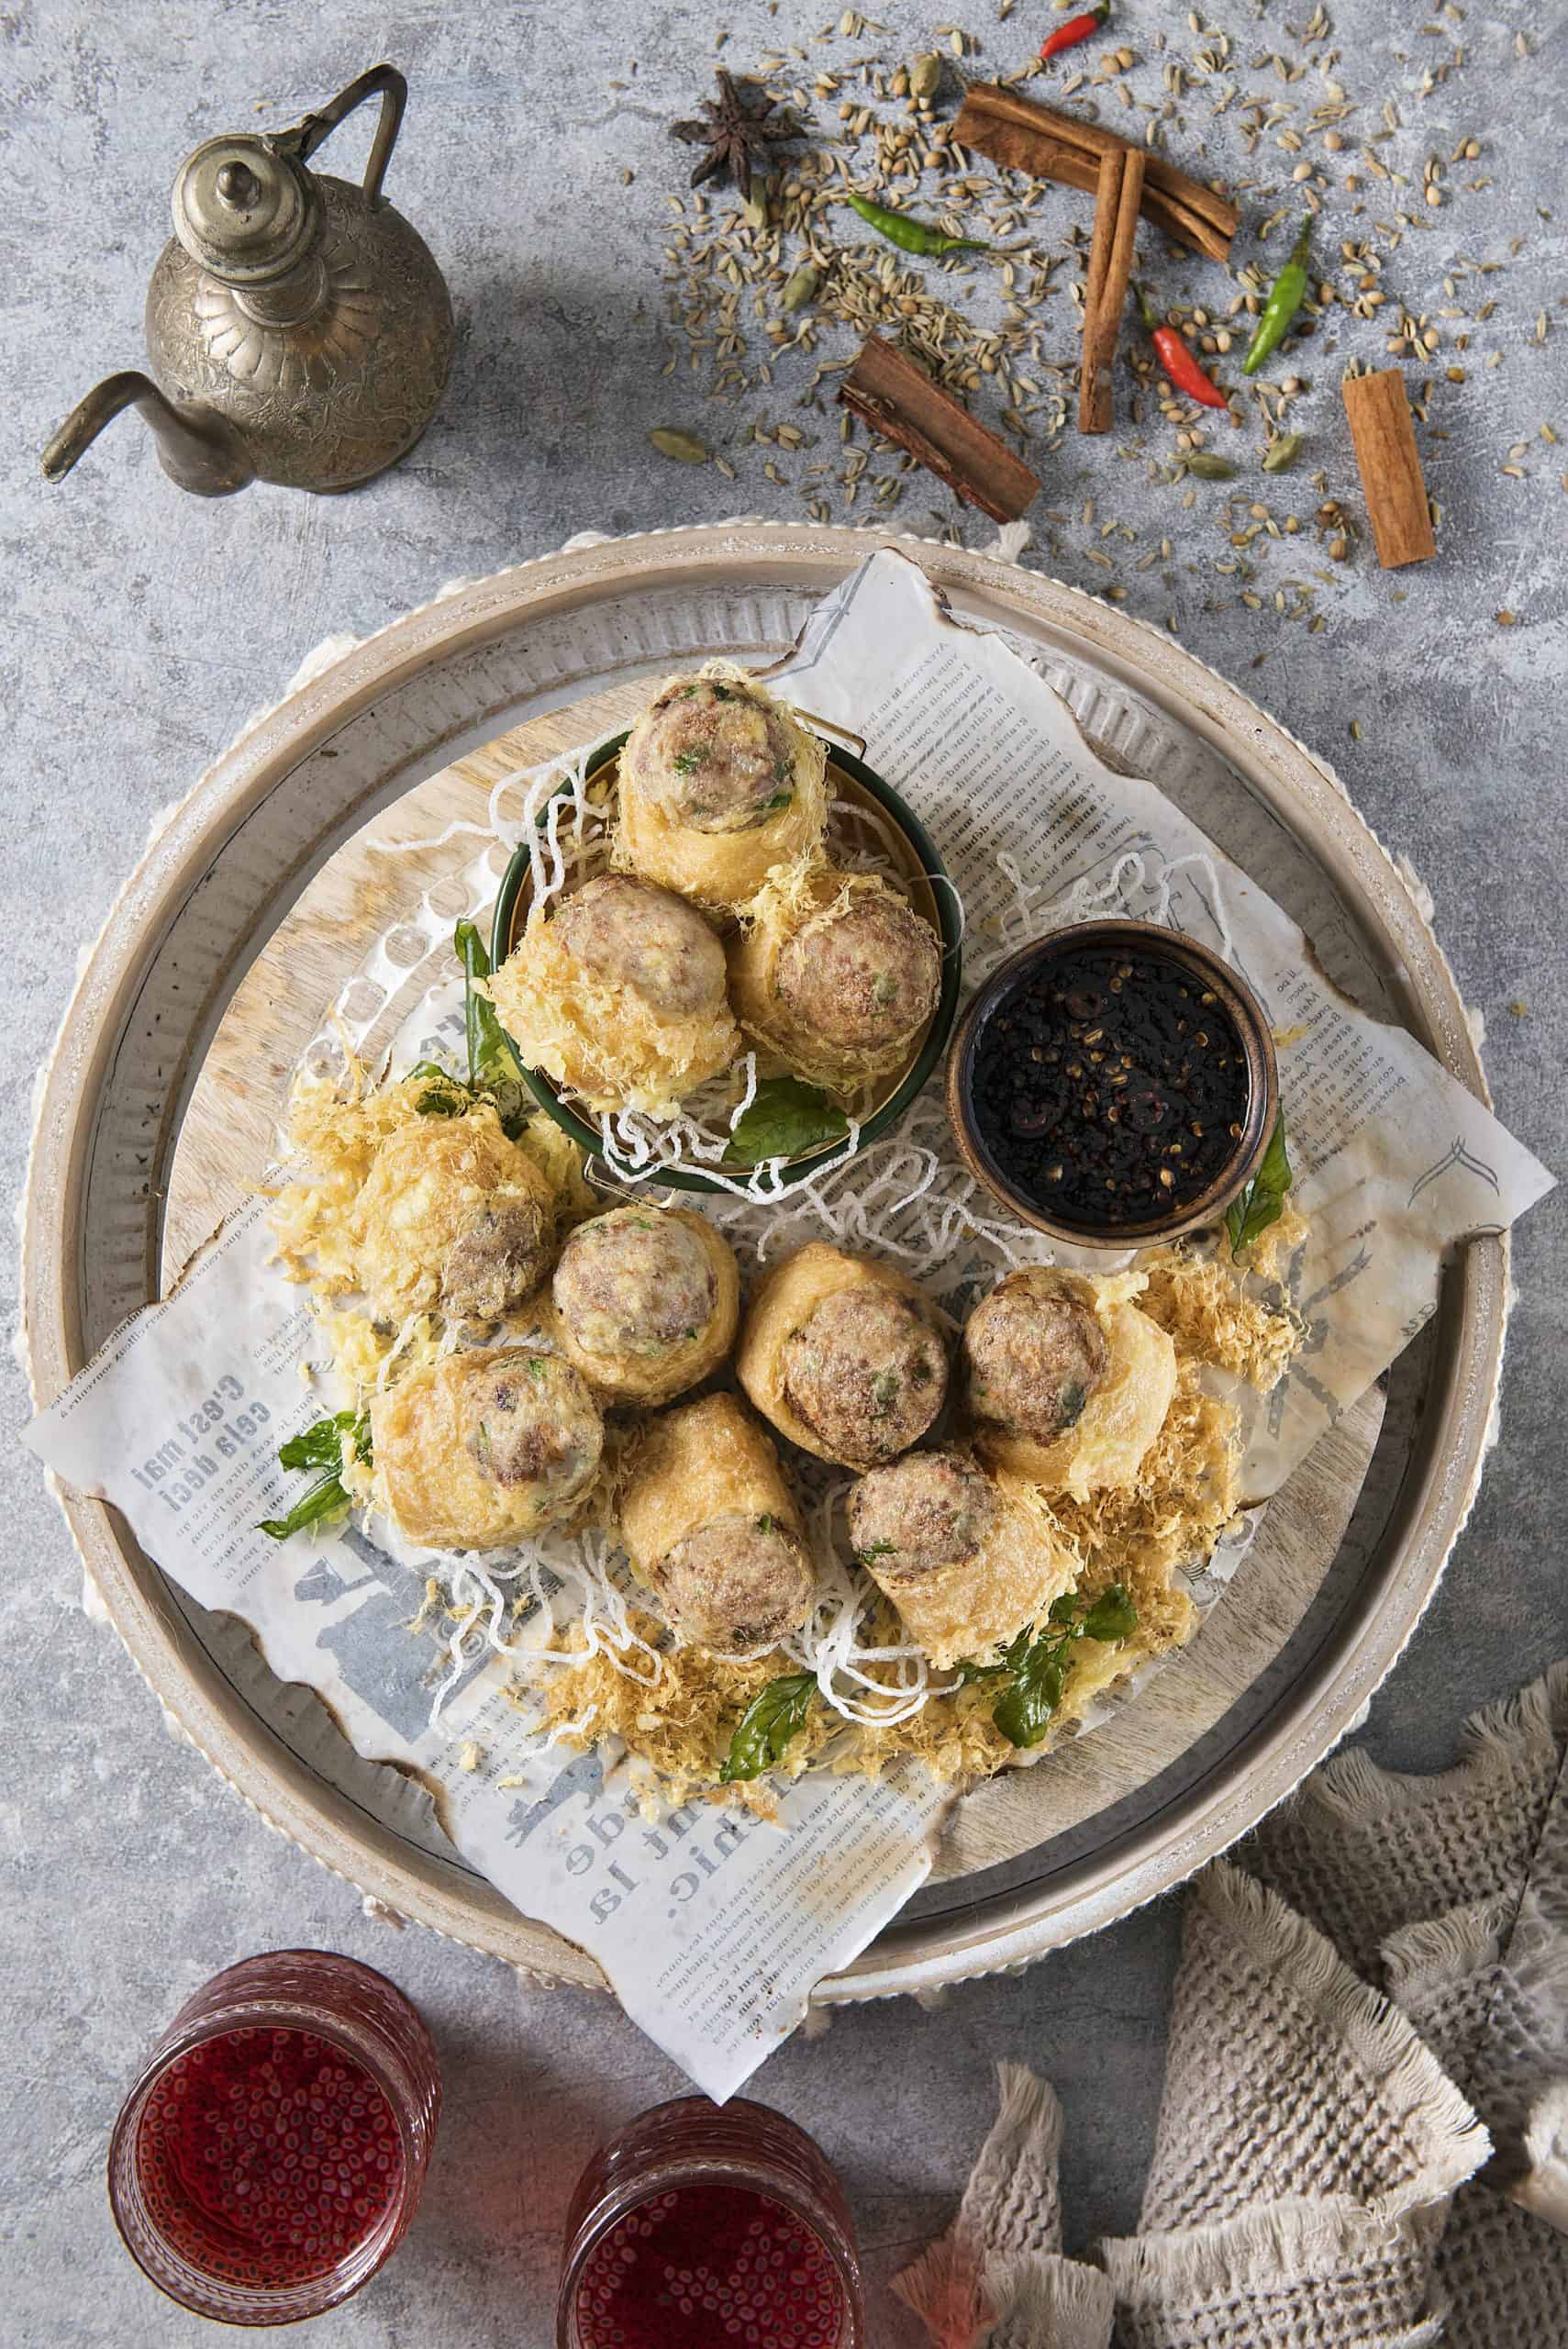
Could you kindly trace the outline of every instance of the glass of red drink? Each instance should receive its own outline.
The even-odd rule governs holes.
[[[838,2178],[813,2140],[781,2114],[741,2099],[721,2108],[694,2096],[648,2110],[594,2157],[579,2181],[570,2210],[557,2314],[557,2349],[862,2349],[864,2319],[861,2274],[851,2222]]]
[[[216,1976],[177,2013],[126,2099],[111,2139],[107,2176],[111,2210],[125,2243],[153,2284],[200,2316],[239,2325],[283,2324],[317,2314],[350,2297],[379,2268],[404,2235],[419,2199],[439,2112],[440,2083],[432,2043],[417,2011],[392,1983],[370,1967],[332,1953],[291,1949],[250,1958]]]

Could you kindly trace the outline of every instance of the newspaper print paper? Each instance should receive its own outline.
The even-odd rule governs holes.
[[[227,1226],[171,1299],[128,1322],[30,1433],[34,1448],[68,1481],[119,1505],[149,1553],[204,1606],[239,1613],[258,1633],[274,1672],[316,1688],[363,1754],[411,1764],[442,1791],[442,1817],[456,1846],[508,1898],[595,1954],[628,2010],[710,2096],[732,2094],[801,2018],[812,1984],[853,1958],[920,1885],[941,1799],[920,1782],[806,1779],[784,1794],[778,1827],[695,1804],[653,1823],[599,1756],[534,1752],[501,1659],[482,1649],[429,1726],[444,1652],[408,1632],[425,1587],[421,1562],[394,1557],[356,1528],[280,1547],[253,1528],[295,1495],[275,1449],[323,1408],[301,1376],[315,1334],[301,1297],[270,1268],[263,1211],[255,1201]],[[1251,981],[1286,1039],[1280,1055],[1298,1177],[1314,1229],[1289,1277],[1313,1337],[1277,1408],[1260,1418],[1248,1459],[1249,1492],[1266,1497],[1431,1312],[1440,1249],[1463,1232],[1507,1224],[1550,1185],[1545,1171],[1407,1037],[1363,1019],[1318,978],[1296,928],[1152,786],[1115,776],[1093,757],[1055,693],[998,639],[957,629],[912,563],[891,552],[873,556],[822,607],[773,681],[808,712],[865,740],[869,763],[917,807],[939,841],[965,906],[967,980],[1049,920],[1106,907],[1170,921],[1222,948]],[[770,1208],[717,1199],[710,1210],[756,1258],[851,1220],[851,1239],[901,1258],[949,1299],[1045,1245],[996,1216],[943,1149],[940,1103],[930,1087],[904,1129],[823,1186],[803,1186]],[[1245,1549],[1244,1531],[1191,1580],[1199,1607],[1212,1602]],[[937,1223],[903,1197],[929,1160],[940,1174]]]
[[[1242,873],[1150,783],[1116,774],[1095,759],[1055,692],[995,635],[961,629],[941,612],[929,583],[908,560],[887,551],[874,556],[812,617],[797,649],[769,679],[805,710],[867,740],[867,762],[920,810],[964,899],[967,985],[1027,938],[1063,919],[1105,911],[1167,923],[1223,953],[1256,993],[1274,1028],[1298,1205],[1311,1217],[1310,1235],[1289,1268],[1287,1286],[1311,1335],[1255,1423],[1242,1473],[1248,1497],[1265,1497],[1431,1317],[1442,1252],[1466,1235],[1505,1228],[1551,1186],[1553,1177],[1405,1030],[1369,1019],[1323,979],[1299,927],[1265,894],[1266,872]],[[1010,871],[1028,877],[1023,918]]]
[[[937,1807],[929,1792],[808,1776],[784,1796],[777,1827],[696,1802],[651,1826],[628,1787],[604,1791],[597,1755],[519,1758],[527,1723],[505,1691],[509,1668],[484,1651],[432,1731],[430,1703],[447,1660],[437,1642],[409,1636],[426,1585],[422,1564],[401,1565],[350,1526],[316,1542],[275,1542],[255,1528],[297,1496],[298,1479],[277,1468],[277,1446],[320,1414],[299,1367],[317,1338],[300,1293],[277,1277],[261,1200],[234,1216],[170,1299],[135,1317],[28,1433],[35,1449],[71,1484],[115,1501],[150,1555],[204,1607],[239,1613],[258,1632],[273,1672],[317,1688],[363,1754],[413,1765],[442,1789],[442,1817],[456,1848],[523,1912],[544,1920],[598,1958],[627,2011],[717,2101],[732,2094],[801,2018],[813,1982],[851,1958],[903,1905],[929,1870],[927,1829]]]

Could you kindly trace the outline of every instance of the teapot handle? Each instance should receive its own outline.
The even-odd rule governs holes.
[[[383,105],[362,184],[363,191],[373,206],[380,201],[382,184],[402,121],[408,92],[406,78],[396,67],[384,61],[361,75],[318,112],[311,114],[270,142],[280,150],[293,154],[302,163],[306,162],[350,114],[373,95],[382,95]]]

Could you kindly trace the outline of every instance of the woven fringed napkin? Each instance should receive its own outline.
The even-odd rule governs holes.
[[[1467,2183],[1457,2195],[1434,2260],[1434,2294],[1448,2309],[1446,2349],[1494,2349],[1501,2340],[1538,2349],[1558,2349],[1568,2341],[1568,2235],[1497,2190],[1496,2161],[1485,2176]],[[1391,1934],[1383,1946],[1382,1964],[1391,1992],[1450,2074],[1470,2087],[1493,2005],[1507,1979],[1507,1955],[1514,1903],[1501,1896]]]
[[[1469,2068],[1490,2115],[1500,2152],[1491,2176],[1499,2188],[1568,2234],[1568,1760],[1566,1754],[1502,1957],[1497,1979]]]
[[[1386,1772],[1358,1748],[1335,1755],[1257,1830],[1238,1855],[1248,1873],[1272,1886],[1295,1909],[1318,1925],[1358,1974],[1377,1980],[1382,1943],[1400,1928],[1501,1897],[1517,1909],[1560,1776],[1568,1727],[1568,1660],[1521,1692],[1469,1718],[1460,1732],[1460,1758],[1454,1768],[1427,1776]]]
[[[1267,1887],[1222,1863],[1207,1872],[1190,1896],[1173,2005],[1165,2083],[1139,2237],[1101,2246],[1118,2307],[1117,2341],[1128,2349],[1258,2349],[1262,2343],[1310,2349],[1380,2349],[1436,2339],[1429,2284],[1432,2254],[1447,2199],[1486,2157],[1491,2144],[1476,2116],[1406,2017],[1351,1972],[1329,1941]]]
[[[1062,2118],[1053,2088],[1019,2064],[998,2065],[999,2116],[983,2145],[951,2228],[894,2281],[893,2288],[925,2325],[937,2349],[974,2349],[984,2341],[993,2349],[1108,2349],[1113,2332],[1110,2282],[1100,2270],[1063,2256],[1058,2176]]]
[[[952,2229],[900,2282],[942,2349],[974,2349],[991,2322],[997,2349],[1104,2349],[1114,2294],[1116,2349],[1568,2349],[1568,1661],[1516,1697],[1466,1722],[1455,1767],[1429,1777],[1389,1774],[1357,1751],[1334,1758],[1241,1849],[1245,1870],[1219,1864],[1191,1892],[1171,2021],[1166,2082],[1139,2236],[1101,2245],[1105,2274],[1062,2256],[1055,2179],[1062,2121],[1052,2094],[1019,2066],[1003,2066],[1003,2107]]]

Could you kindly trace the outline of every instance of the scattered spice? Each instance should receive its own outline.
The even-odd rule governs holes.
[[[1100,157],[1115,149],[1126,149],[1130,143],[1095,123],[1043,107],[995,84],[978,83],[970,85],[954,128],[956,141],[1008,168],[1091,192],[1097,187]],[[1144,217],[1176,239],[1218,261],[1227,261],[1240,216],[1229,200],[1153,153],[1147,153],[1141,203]]]
[[[944,481],[955,494],[1003,523],[1019,518],[1040,492],[1040,481],[1012,451],[906,355],[875,335],[869,337],[839,392],[843,404]]]
[[[845,191],[848,203],[872,228],[901,250],[917,254],[940,256],[958,250],[987,250],[991,248],[982,240],[949,233],[931,222],[885,207],[851,190]]]
[[[786,314],[795,314],[810,304],[817,292],[820,282],[820,273],[813,263],[806,262],[795,269],[786,282],[781,298],[781,306]]]
[[[934,52],[927,52],[916,58],[909,69],[907,78],[909,95],[917,102],[931,100],[936,95],[941,77],[941,59]]]
[[[1087,40],[1092,34],[1103,27],[1110,13],[1109,0],[1098,0],[1098,5],[1071,17],[1051,33],[1041,46],[1039,54],[1040,61],[1045,61]]]
[[[1237,468],[1228,461],[1211,452],[1202,450],[1195,450],[1185,454],[1184,461],[1187,472],[1200,479],[1211,481],[1227,481],[1236,477]]]
[[[719,96],[699,102],[700,119],[687,119],[671,126],[672,136],[706,149],[690,175],[694,188],[727,170],[744,202],[751,196],[752,161],[772,144],[799,139],[804,135],[797,126],[784,117],[774,121],[775,101],[763,95],[759,105],[748,102],[727,70],[717,70]]]
[[[1277,436],[1270,444],[1262,458],[1262,469],[1269,473],[1280,473],[1291,469],[1298,458],[1303,442],[1301,433],[1291,432]]]
[[[1224,409],[1229,406],[1227,395],[1207,374],[1179,332],[1156,316],[1146,290],[1140,284],[1137,291],[1143,321],[1163,372],[1177,390],[1204,406]]]
[[[650,430],[647,437],[656,451],[663,456],[686,463],[698,464],[707,462],[710,453],[706,444],[695,435],[677,428],[655,428]]]
[[[1099,161],[1095,221],[1084,302],[1078,424],[1081,434],[1108,433],[1113,419],[1112,371],[1129,279],[1145,174],[1145,157],[1140,150],[1118,145],[1102,155]]]
[[[1385,570],[1430,559],[1436,552],[1435,538],[1403,375],[1396,368],[1345,379],[1342,391],[1378,558]]]
[[[1251,377],[1284,340],[1307,295],[1308,284],[1308,262],[1313,220],[1310,213],[1305,219],[1285,264],[1277,276],[1266,300],[1242,363],[1243,373]]]

